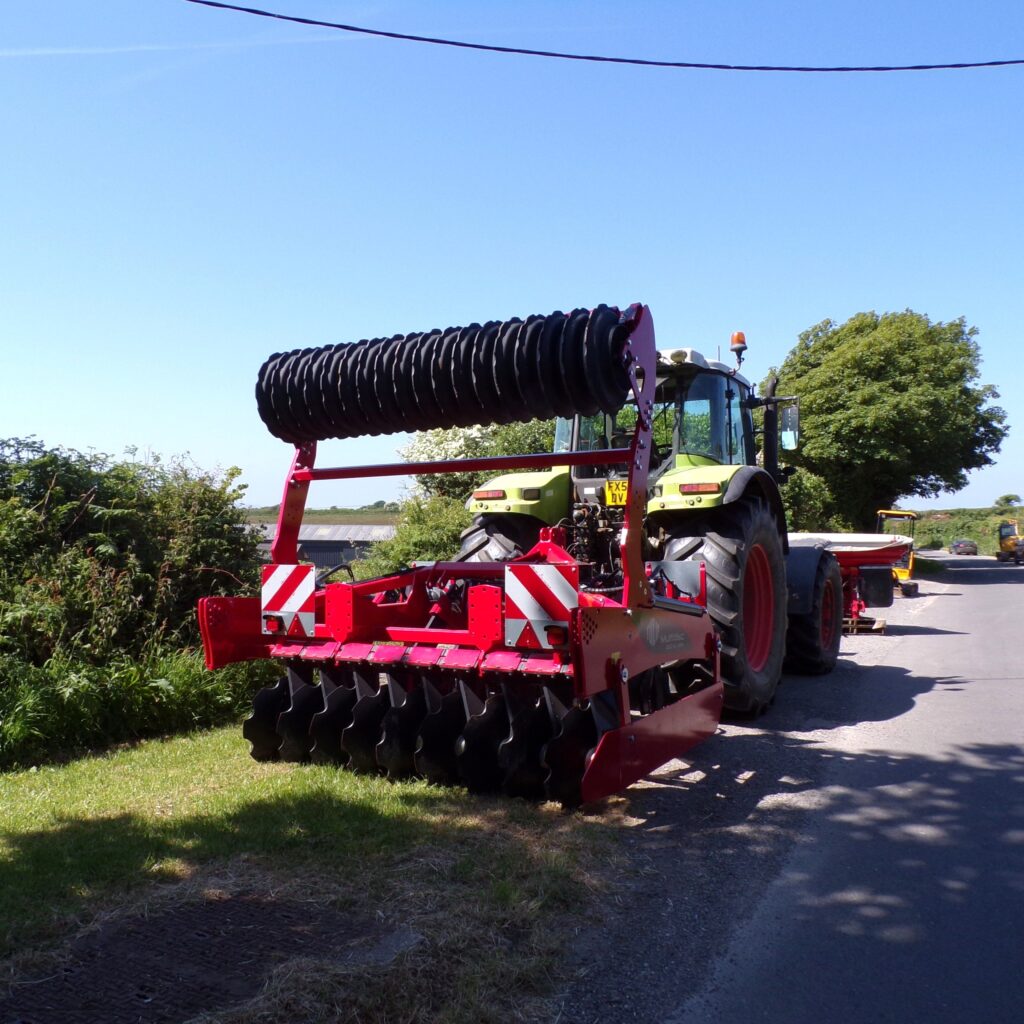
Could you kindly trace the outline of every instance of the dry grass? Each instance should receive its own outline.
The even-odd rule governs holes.
[[[319,769],[258,765],[248,759],[241,744],[215,734],[117,753],[110,763],[69,766],[69,775],[7,777],[8,821],[19,825],[8,837],[8,881],[25,876],[35,866],[54,874],[33,879],[43,916],[33,929],[15,929],[35,941],[0,964],[0,978],[42,976],[62,963],[73,941],[132,917],[154,917],[176,905],[248,894],[331,905],[357,918],[375,921],[386,941],[371,958],[323,960],[304,950],[272,971],[253,1001],[199,1018],[203,1024],[254,1024],[273,1021],[464,1024],[551,1020],[550,992],[576,966],[568,950],[574,932],[594,905],[596,865],[605,858],[616,818],[612,806],[599,816],[568,815],[552,805],[483,799],[418,783],[398,784]],[[79,867],[70,891],[61,846],[78,849],[96,828],[101,839],[92,855],[107,861]],[[111,842],[130,854],[110,861]],[[46,806],[64,796],[65,808]]]

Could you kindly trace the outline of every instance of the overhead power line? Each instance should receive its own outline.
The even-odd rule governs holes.
[[[686,69],[761,72],[844,73],[954,70],[973,68],[1000,67],[1024,64],[1024,59],[905,65],[849,66],[808,66],[752,65],[674,61],[583,54],[493,45],[389,31],[284,14],[212,0],[184,0],[189,3],[308,26],[319,27],[377,37],[497,53],[589,62],[651,67]]]

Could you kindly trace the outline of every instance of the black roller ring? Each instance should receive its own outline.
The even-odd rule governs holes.
[[[609,346],[607,336],[618,322],[618,313],[605,306],[598,306],[591,313],[586,326],[584,345],[584,357],[588,384],[602,410],[609,413],[616,413],[622,404],[626,395],[621,390],[616,388],[613,375],[614,367],[608,357]]]
[[[601,316],[600,307],[596,307],[588,316],[584,329],[583,349],[584,375],[588,391],[601,410],[607,411],[608,397],[604,376],[607,369],[602,360],[602,352],[596,332],[600,329]]]
[[[369,370],[368,384],[375,411],[382,425],[381,432],[387,434],[400,432],[405,429],[403,416],[398,406],[393,387],[389,380],[390,373],[389,354],[393,338],[380,339],[375,345]]]
[[[320,438],[333,437],[333,422],[329,408],[331,396],[330,381],[330,368],[335,346],[326,346],[319,351],[314,364],[314,391],[309,395],[311,411],[318,426]]]
[[[270,379],[270,365],[276,354],[262,364],[258,374],[255,391],[259,416],[273,436],[281,438],[281,429],[273,409]]]
[[[377,364],[377,371],[373,380],[373,389],[378,408],[389,422],[393,423],[395,432],[407,430],[403,408],[399,402],[395,384],[395,366],[397,359],[397,353],[404,336],[398,335],[386,340],[381,348]]]
[[[458,420],[458,402],[452,382],[451,367],[454,359],[453,350],[458,337],[458,328],[449,328],[439,338],[432,355],[432,378],[435,401],[444,412],[445,427],[455,426]]]
[[[520,332],[515,353],[515,368],[526,407],[534,418],[545,419],[552,417],[552,411],[541,386],[538,362],[538,352],[542,333],[547,319],[540,315],[534,315],[527,318]]]
[[[570,389],[567,376],[571,374],[574,363],[570,351],[573,342],[574,320],[579,311],[572,311],[562,319],[560,333],[554,343],[554,370],[551,381],[551,391],[559,416],[570,418],[579,411],[575,391]]]
[[[354,437],[360,434],[371,434],[375,432],[366,409],[362,403],[363,394],[359,383],[370,352],[369,338],[355,343],[348,355],[349,361],[349,384],[346,398],[351,398],[352,408],[352,415],[345,425],[345,437]]]
[[[417,431],[424,428],[414,396],[414,375],[412,365],[418,335],[406,335],[395,351],[392,381],[404,428],[408,431]]]
[[[622,393],[624,401],[631,388],[629,375],[622,362],[624,344],[629,335],[629,327],[622,322],[622,313],[614,307],[610,307],[614,315],[614,319],[610,318],[607,330],[602,330],[601,339],[605,347],[605,357],[610,367],[610,380],[617,393]]]
[[[393,377],[395,356],[398,346],[394,338],[382,339],[374,361],[371,385],[376,407],[383,421],[387,424],[386,434],[406,431],[405,414],[399,403]]]
[[[322,425],[313,404],[315,398],[317,383],[318,361],[323,350],[317,348],[306,350],[300,362],[301,368],[301,400],[298,407],[301,414],[304,430],[309,435],[318,439],[321,435]]]
[[[358,375],[363,361],[366,357],[367,351],[364,343],[358,342],[348,346],[348,352],[345,362],[345,376],[342,382],[342,393],[345,410],[345,421],[339,425],[338,437],[357,437],[361,434],[370,434],[365,414],[359,401]]]
[[[496,321],[489,321],[483,325],[473,349],[473,387],[481,413],[486,419],[475,419],[473,423],[499,423],[508,422],[499,406],[500,399],[494,384],[493,365],[497,337],[501,324]]]
[[[413,380],[414,394],[422,419],[430,424],[431,429],[440,426],[445,414],[435,396],[433,378],[434,369],[433,352],[440,337],[440,330],[424,333],[417,347],[413,362],[414,375]]]
[[[545,401],[551,416],[571,417],[573,413],[561,383],[559,356],[561,337],[567,318],[561,310],[546,316],[537,347],[537,374]]]
[[[518,375],[515,356],[524,323],[518,317],[503,323],[498,336],[493,364],[495,387],[499,394],[501,407],[517,420],[530,417]]]
[[[374,380],[381,348],[386,339],[371,339],[361,343],[364,349],[356,377],[358,403],[369,429],[359,432],[374,435],[391,433],[398,429],[386,419],[377,402],[374,390]]]
[[[280,353],[271,368],[271,398],[275,417],[282,431],[280,436],[291,443],[298,443],[303,440],[299,426],[294,420],[290,408],[288,383],[295,352]]]
[[[614,369],[613,376],[617,387],[621,387],[627,394],[631,389],[631,382],[629,372],[623,361],[625,347],[630,335],[630,327],[625,323],[619,322],[612,330],[609,335]]]
[[[327,380],[327,394],[325,404],[328,411],[331,427],[331,437],[341,437],[350,415],[346,408],[343,382],[348,373],[348,354],[351,346],[346,343],[336,346],[330,361]]]
[[[418,374],[417,365],[422,356],[423,334],[407,335],[402,366],[403,379],[403,393],[406,402],[405,415],[413,430],[422,431],[434,428],[436,424],[429,416],[425,415],[419,400],[418,388],[422,370]]]
[[[275,379],[277,363],[282,353],[274,353],[264,363],[260,370],[258,385],[260,392],[260,414],[270,430],[276,437],[281,437],[286,431],[276,408]]]
[[[269,364],[274,357],[272,354],[261,366],[258,372],[255,387],[255,395],[259,416],[270,431],[276,435],[276,422],[273,413],[269,384]]]
[[[320,363],[325,350],[321,347],[317,347],[312,352],[308,361],[303,383],[303,396],[305,415],[309,425],[318,438],[322,436],[323,426],[322,393],[319,389]]]
[[[572,403],[573,407],[579,415],[592,416],[599,411],[600,405],[592,392],[586,377],[586,369],[584,359],[584,341],[589,312],[585,310],[576,310],[571,313],[563,334],[560,356],[563,386]]]
[[[316,439],[318,435],[318,425],[314,419],[309,402],[309,397],[314,385],[313,379],[318,349],[308,348],[303,350],[296,362],[296,373],[289,395],[290,404],[294,418],[301,428],[304,440]]]
[[[474,387],[472,374],[473,354],[482,328],[480,324],[474,323],[466,327],[461,328],[453,346],[453,355],[450,371],[452,386],[456,399],[453,417],[455,425],[463,427],[479,422],[479,417],[483,415],[483,409],[478,404]]]

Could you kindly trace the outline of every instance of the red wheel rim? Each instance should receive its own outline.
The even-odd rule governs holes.
[[[756,544],[750,551],[747,559],[743,593],[743,626],[748,667],[755,672],[761,671],[769,660],[773,641],[775,614],[775,593],[770,562],[764,547]]]
[[[830,651],[836,632],[834,587],[826,579],[826,585],[822,595],[821,608],[820,637],[820,644],[822,651]]]

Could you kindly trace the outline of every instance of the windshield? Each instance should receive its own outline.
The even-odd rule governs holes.
[[[572,428],[573,420],[560,417],[555,421],[555,431],[553,453],[566,452],[572,450]]]
[[[680,452],[702,457],[724,464],[746,464],[752,461],[752,452],[747,452],[747,442],[752,436],[752,424],[749,411],[744,400],[747,388],[722,373],[697,373],[683,388],[681,399]]]
[[[585,451],[629,448],[632,443],[637,417],[636,403],[629,402],[613,416],[602,413],[579,417],[578,432],[575,441],[575,451]],[[673,400],[655,402],[652,411],[652,434],[651,469],[657,471],[673,452],[676,417],[676,404]],[[555,452],[571,450],[571,420],[558,420],[556,424]],[[596,470],[585,467],[573,467],[576,476],[588,476],[595,472],[601,475],[628,475],[628,464],[622,463]]]

